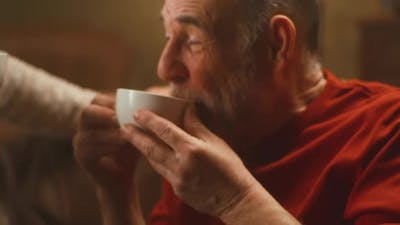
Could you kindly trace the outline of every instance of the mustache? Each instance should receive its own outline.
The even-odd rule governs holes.
[[[189,88],[180,87],[176,85],[172,84],[170,84],[170,93],[172,96],[185,99],[189,101],[197,103],[198,102],[204,102],[204,99],[207,98],[204,94],[201,94],[193,90],[187,89]]]
[[[173,84],[170,84],[170,94],[175,97],[182,98],[194,103],[197,107],[198,109],[202,109],[206,111],[212,112],[213,114],[216,113],[217,109],[215,100],[211,94],[207,93],[201,93],[194,90],[193,90]]]

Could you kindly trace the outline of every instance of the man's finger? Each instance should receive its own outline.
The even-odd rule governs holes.
[[[169,163],[174,157],[174,151],[165,144],[155,138],[152,137],[148,134],[136,127],[132,125],[127,125],[122,128],[122,132],[123,136],[141,152],[147,159],[166,166],[170,166]]]
[[[113,155],[117,152],[126,152],[131,153],[133,154],[135,150],[130,146],[122,147],[108,144],[105,144],[101,145],[94,145],[88,146],[84,148],[81,146],[77,148],[76,146],[75,149],[74,153],[76,158],[80,161],[94,160],[104,156]]]
[[[101,94],[97,94],[92,101],[92,105],[93,104],[105,107],[112,109],[116,108],[115,107],[115,97],[107,95]]]
[[[103,146],[91,146],[90,148],[80,149],[80,151],[74,151],[75,158],[77,159],[78,164],[82,167],[97,173],[96,168],[98,164],[99,166],[100,161],[106,158],[113,158],[118,157],[118,161],[121,162],[125,161],[130,162],[134,160],[140,156],[140,153],[135,150],[131,148],[120,148],[120,147],[101,145]]]
[[[112,155],[118,152],[127,152],[127,155],[134,154],[138,154],[137,150],[133,148],[131,144],[123,138],[122,138],[120,134],[120,130],[116,130],[118,131],[112,133],[108,132],[95,131],[83,132],[79,133],[75,136],[73,141],[74,147],[74,154],[76,159],[80,162],[86,164],[90,161],[95,160],[103,156]]]
[[[74,138],[74,145],[77,146],[85,146],[83,147],[89,146],[96,145],[100,146],[101,145],[125,147],[131,147],[131,145],[126,139],[122,137],[122,133],[120,129],[117,129],[113,130],[90,130],[82,132],[79,132]]]
[[[95,105],[92,105],[85,107],[82,111],[79,123],[79,128],[82,129],[106,129],[119,128],[119,125],[116,118],[115,112],[111,109],[100,106]]]
[[[193,138],[177,126],[171,122],[149,111],[143,110],[138,110],[134,117],[137,123],[145,129],[151,132],[173,149],[176,150],[180,148],[183,144],[191,142],[189,140],[193,139]]]

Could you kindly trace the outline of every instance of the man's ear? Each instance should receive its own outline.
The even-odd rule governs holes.
[[[271,18],[269,25],[270,25],[271,36],[273,45],[273,52],[277,69],[279,70],[282,69],[289,59],[293,57],[295,53],[297,34],[296,27],[293,22],[290,18],[284,15],[276,15]]]

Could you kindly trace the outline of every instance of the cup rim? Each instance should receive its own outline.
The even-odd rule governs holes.
[[[153,93],[144,91],[131,89],[123,88],[117,88],[117,92],[120,91],[135,92],[139,94],[149,95],[151,96],[160,97],[167,100],[174,100],[179,101],[184,103],[188,103],[189,101],[185,99],[172,96],[167,96]]]

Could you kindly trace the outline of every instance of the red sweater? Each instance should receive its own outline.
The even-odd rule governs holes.
[[[358,81],[342,82],[326,71],[327,85],[324,91],[308,108],[305,112],[295,118],[285,127],[257,147],[259,162],[248,168],[269,193],[276,198],[278,202],[301,222],[308,225],[323,225],[355,224],[359,225],[380,224],[400,224],[400,89],[376,83],[365,83]],[[162,197],[155,207],[150,218],[150,225],[212,225],[221,224],[218,220],[195,211],[175,196],[170,186],[165,183]]]

